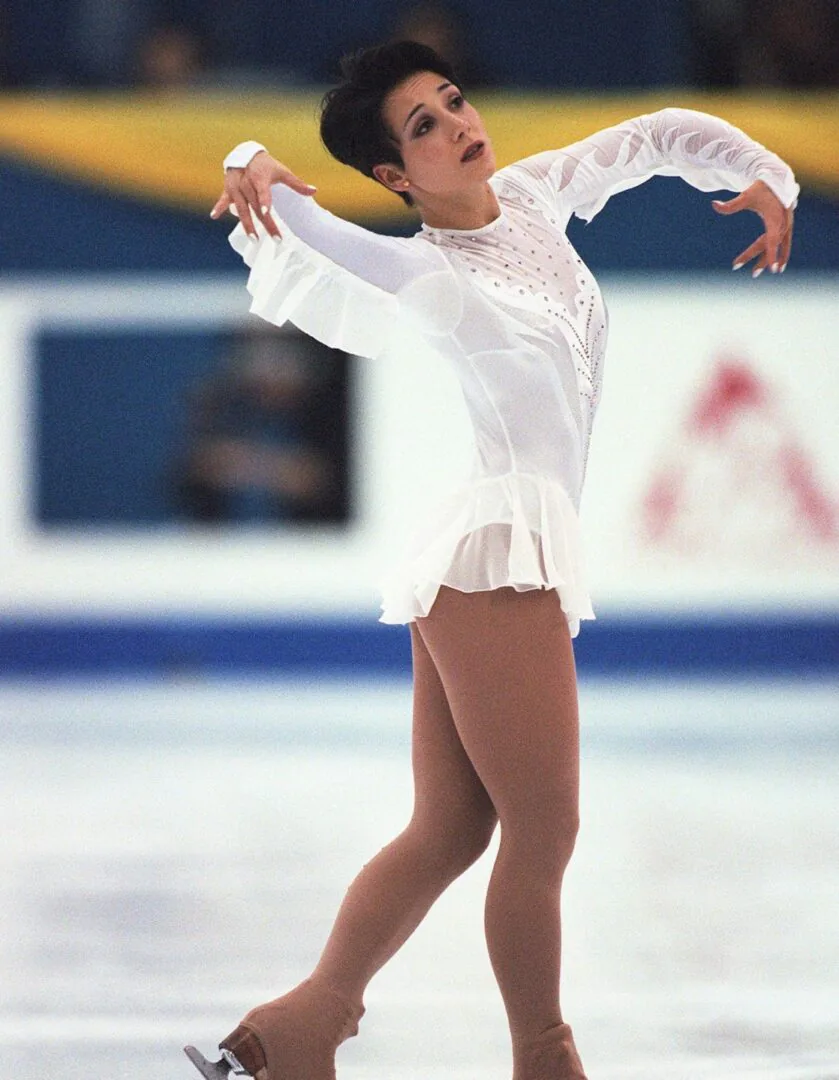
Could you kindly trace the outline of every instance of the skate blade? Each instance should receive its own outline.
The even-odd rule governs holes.
[[[253,1080],[252,1076],[241,1064],[232,1052],[226,1049],[222,1049],[222,1058],[216,1062],[211,1062],[207,1059],[193,1046],[186,1046],[183,1051],[197,1069],[206,1080],[227,1080],[231,1076],[248,1078]]]

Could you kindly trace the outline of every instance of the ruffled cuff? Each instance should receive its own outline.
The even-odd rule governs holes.
[[[396,297],[362,280],[299,240],[283,222],[278,221],[283,236],[278,242],[269,236],[259,220],[254,218],[257,240],[250,239],[240,223],[231,234],[228,241],[251,269],[246,286],[252,298],[250,311],[278,327],[289,322],[325,345],[356,355],[377,358],[392,350],[394,335],[400,322],[400,306]]]

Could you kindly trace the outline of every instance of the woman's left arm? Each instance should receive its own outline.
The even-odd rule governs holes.
[[[542,166],[568,217],[571,213],[590,221],[614,193],[634,187],[654,175],[678,176],[704,192],[725,189],[742,193],[729,201],[712,204],[719,213],[728,214],[750,209],[762,218],[765,232],[733,261],[735,270],[755,258],[753,277],[767,267],[776,272],[784,270],[789,258],[792,235],[793,212],[800,191],[791,169],[776,155],[724,120],[701,112],[671,107],[602,131],[572,146],[528,160]]]

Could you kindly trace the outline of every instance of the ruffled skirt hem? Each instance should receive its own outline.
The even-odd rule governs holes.
[[[573,638],[578,634],[581,621],[595,618],[587,587],[577,512],[564,488],[556,482],[535,474],[510,473],[503,476],[483,478],[454,493],[428,525],[414,538],[404,558],[382,583],[382,623],[405,624],[429,614],[442,584],[463,592],[487,591],[509,586],[521,592],[536,589],[556,589]]]

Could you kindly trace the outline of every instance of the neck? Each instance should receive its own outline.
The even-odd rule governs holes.
[[[495,193],[487,182],[476,190],[462,193],[456,196],[414,198],[423,223],[432,228],[467,230],[481,228],[496,220],[500,215],[500,207]]]

